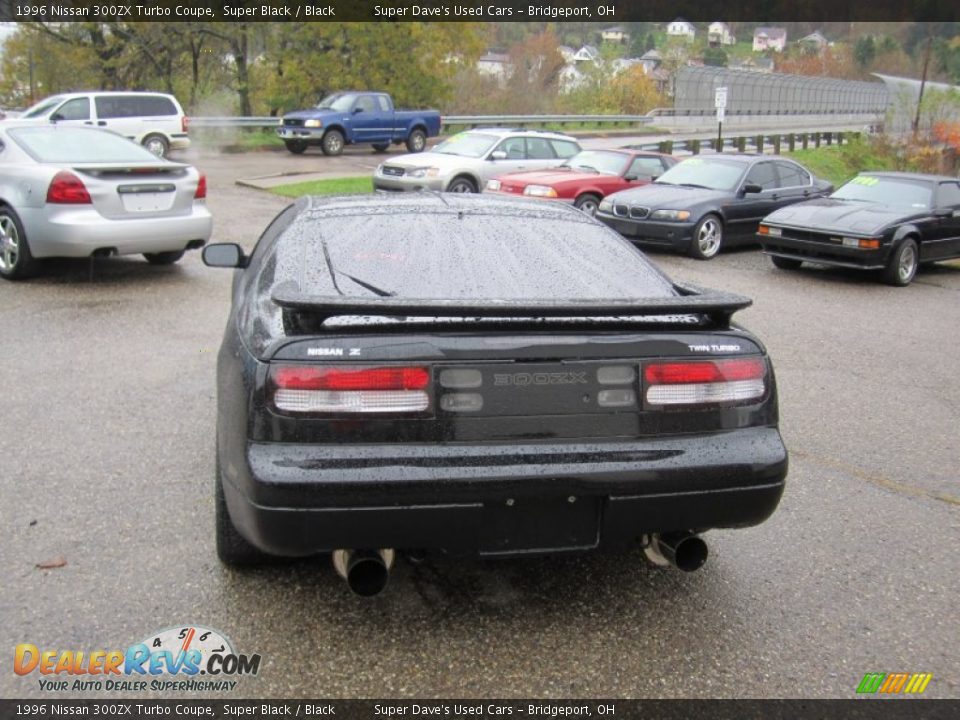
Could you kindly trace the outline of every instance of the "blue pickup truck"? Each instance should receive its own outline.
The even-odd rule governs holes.
[[[421,152],[425,147],[427,138],[439,134],[441,123],[440,112],[433,110],[395,110],[392,99],[388,93],[347,91],[335,93],[324,98],[315,108],[285,114],[277,133],[289,151],[295,154],[303,153],[309,145],[319,145],[325,155],[339,155],[347,144],[370,143],[376,151],[383,152],[392,144],[405,143],[409,152]]]

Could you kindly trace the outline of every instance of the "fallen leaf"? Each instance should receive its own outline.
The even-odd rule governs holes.
[[[67,565],[67,561],[65,557],[61,555],[48,560],[43,561],[36,564],[36,568],[41,569],[54,569],[63,567]]]

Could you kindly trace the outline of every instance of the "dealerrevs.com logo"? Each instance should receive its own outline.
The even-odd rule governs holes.
[[[14,657],[14,672],[23,677],[36,676],[41,691],[114,691],[118,692],[155,691],[233,691],[243,676],[257,676],[262,658],[259,654],[238,654],[225,636],[216,630],[194,625],[188,625],[160,631],[122,650],[57,650],[43,649],[29,642],[16,645]]]

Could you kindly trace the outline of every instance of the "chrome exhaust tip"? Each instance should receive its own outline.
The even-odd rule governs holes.
[[[646,538],[644,552],[648,560],[656,565],[662,566],[671,565],[685,572],[693,572],[701,568],[706,562],[708,555],[708,546],[701,537],[688,532],[675,532],[661,535],[655,534]]]
[[[361,597],[372,597],[382,592],[388,583],[391,569],[395,558],[395,551],[391,549],[337,549],[332,554],[333,565],[337,572],[347,583],[352,592]]]

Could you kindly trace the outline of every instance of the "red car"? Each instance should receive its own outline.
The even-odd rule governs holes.
[[[488,181],[484,192],[557,200],[569,203],[591,215],[595,213],[602,198],[609,194],[629,188],[647,184],[678,162],[675,158],[663,154],[622,149],[605,150],[584,150],[571,157],[558,167],[544,170],[533,170],[500,175]]]

